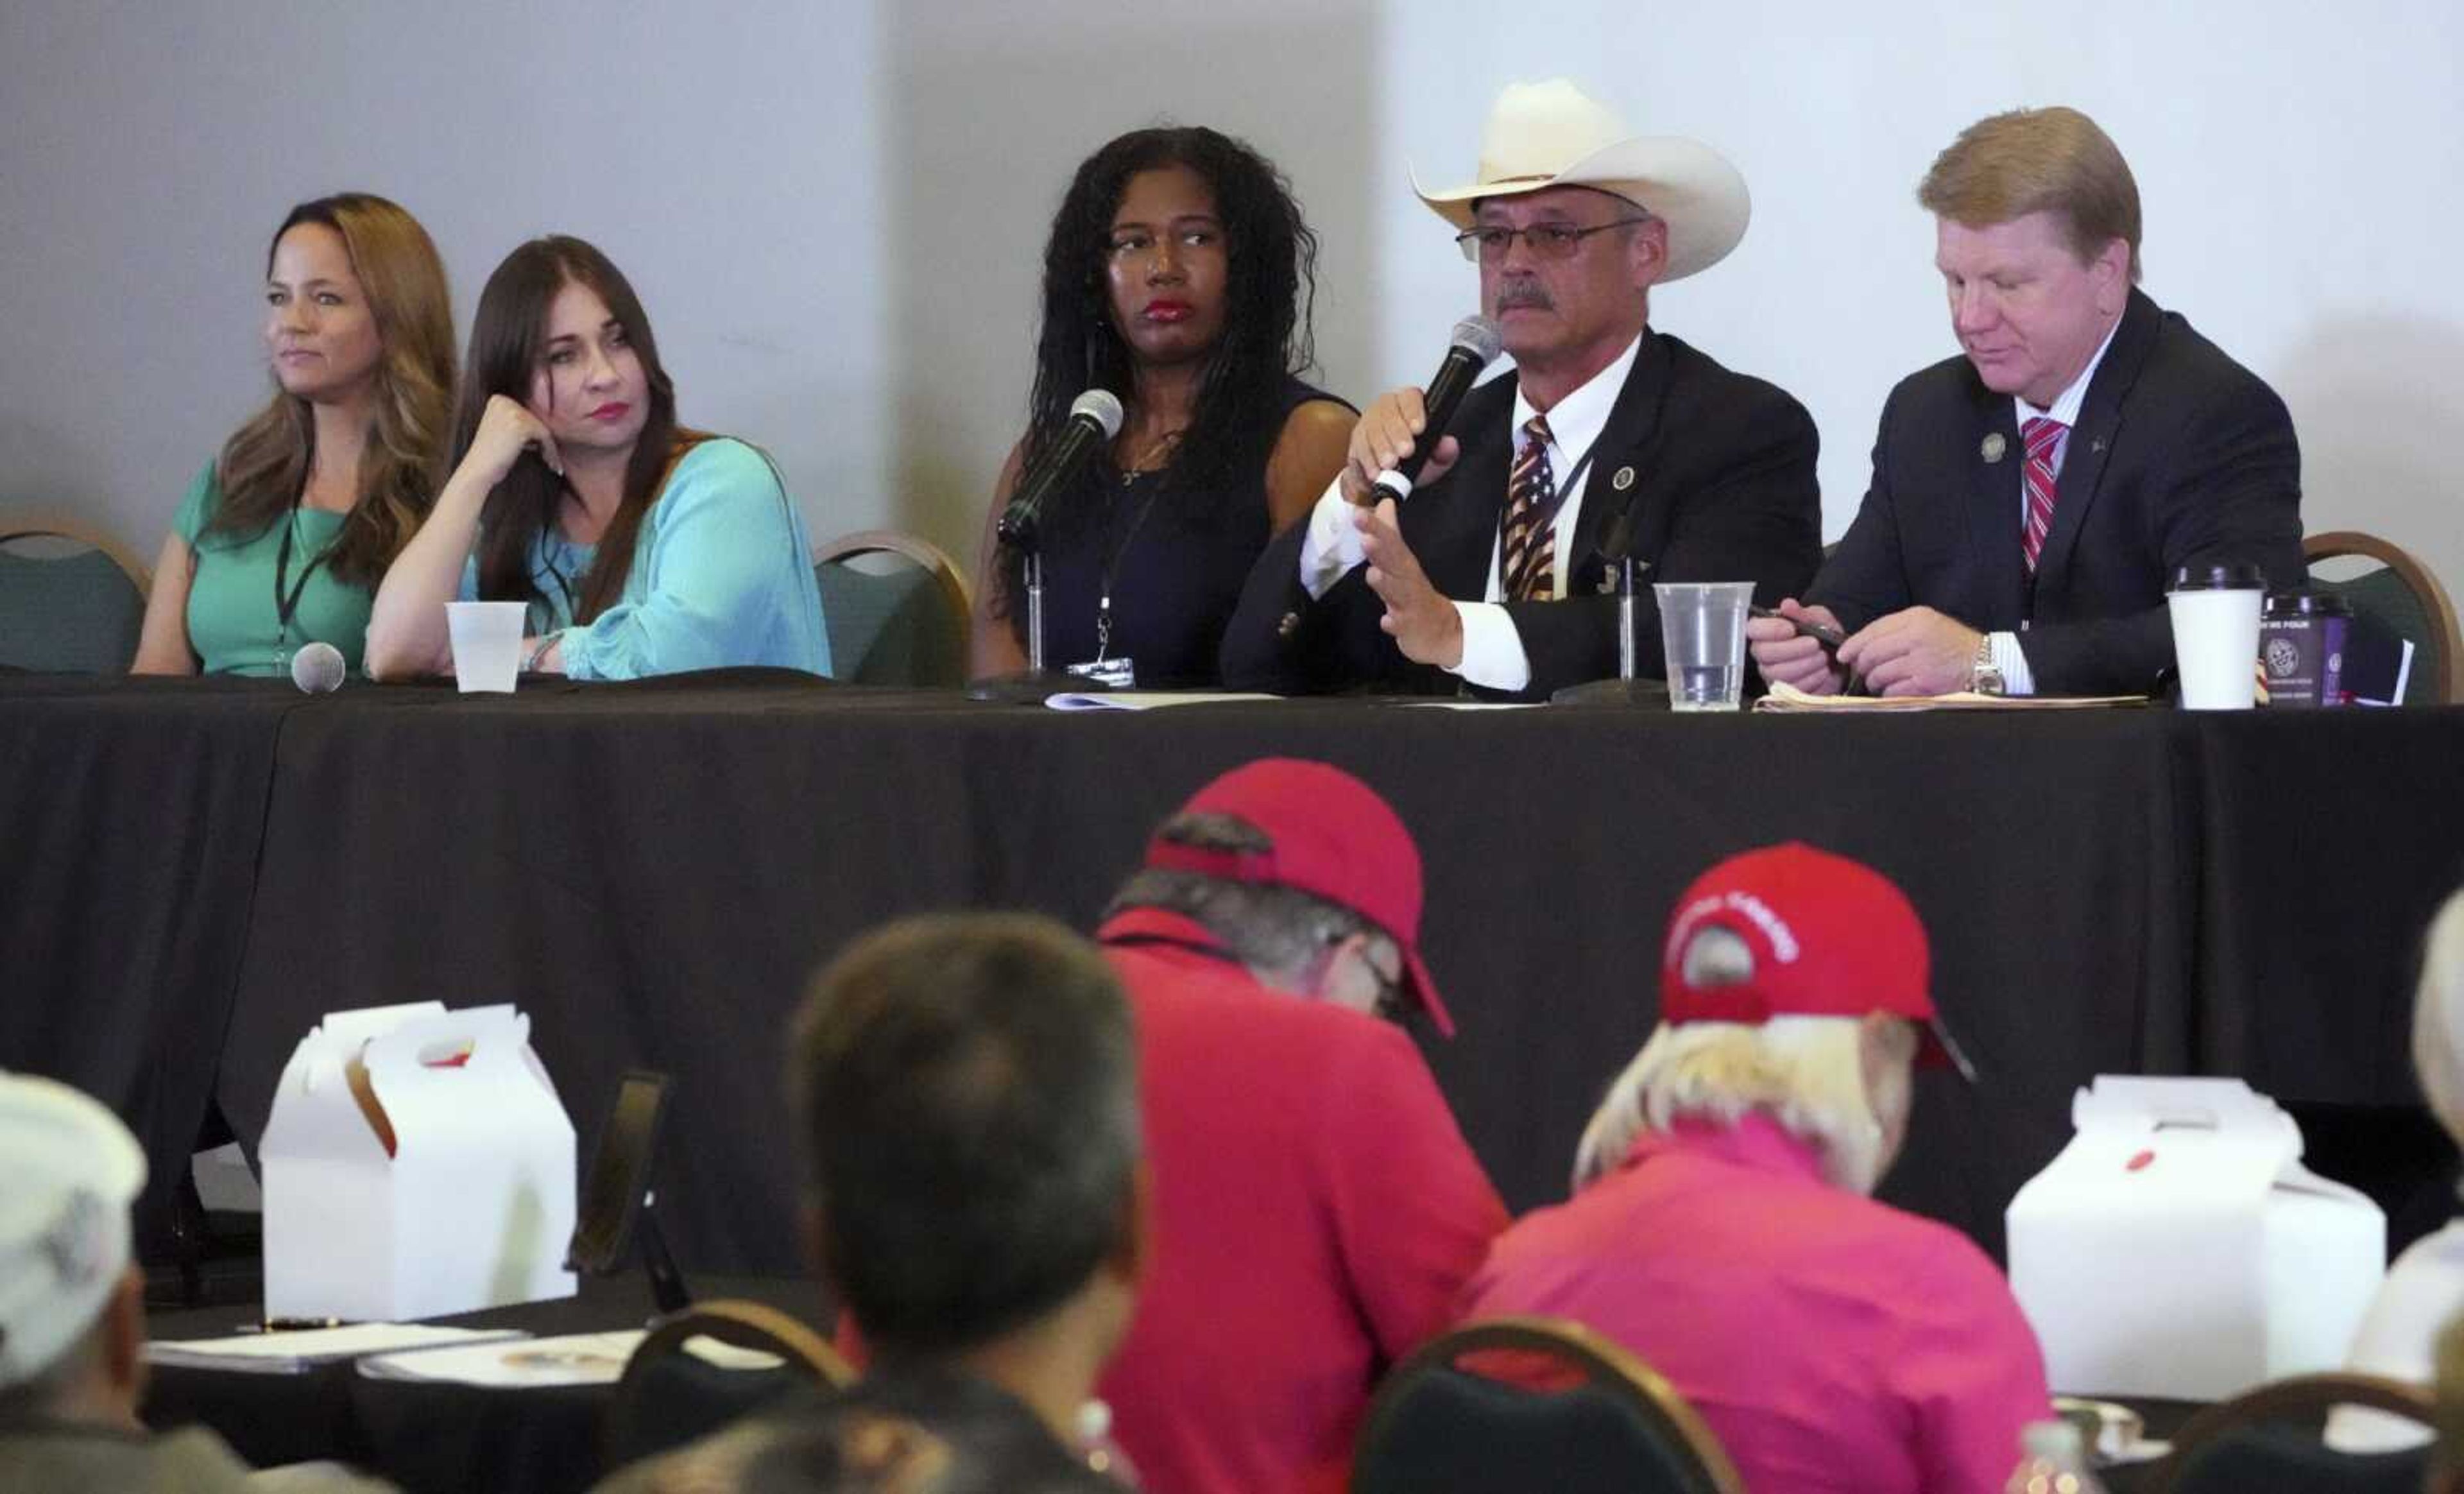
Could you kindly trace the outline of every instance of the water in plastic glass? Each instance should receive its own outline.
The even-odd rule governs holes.
[[[1688,583],[1661,582],[1653,584],[1661,617],[1671,709],[1681,712],[1739,710],[1741,704],[1745,648],[1745,626],[1754,585],[1751,582]]]
[[[447,603],[449,635],[458,689],[463,692],[514,692],[520,664],[526,606],[518,601]]]

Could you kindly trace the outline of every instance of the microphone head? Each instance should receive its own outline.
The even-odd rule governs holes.
[[[1120,402],[1111,392],[1102,389],[1090,389],[1081,394],[1070,406],[1070,418],[1087,418],[1095,423],[1108,440],[1117,435],[1124,419],[1124,412]]]
[[[316,641],[306,645],[293,655],[290,666],[291,679],[301,692],[311,693],[333,692],[341,686],[346,672],[345,662],[339,649],[330,643]]]
[[[1484,366],[1495,360],[1502,350],[1502,330],[1494,320],[1483,316],[1472,316],[1460,320],[1453,329],[1452,346],[1473,353]]]

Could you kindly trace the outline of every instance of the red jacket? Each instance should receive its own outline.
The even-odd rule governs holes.
[[[1155,1184],[1155,1244],[1133,1329],[1102,1384],[1116,1434],[1150,1494],[1260,1494],[1344,1488],[1354,1438],[1377,1378],[1395,1360],[1448,1325],[1457,1295],[1508,1220],[1410,1037],[1376,1018],[1264,988],[1195,921],[1148,909],[1112,918],[1097,934],[1130,993],[1138,1036],[1144,1136]]]

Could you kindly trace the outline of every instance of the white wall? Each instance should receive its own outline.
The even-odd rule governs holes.
[[[2303,438],[2309,527],[2373,527],[2409,543],[2464,590],[2464,529],[2446,494],[2464,407],[2464,281],[2452,267],[2464,169],[2464,11],[2448,0],[2373,0],[2332,16],[2311,4],[2073,0],[2058,35],[2035,30],[2041,8],[1884,0],[1859,7],[1739,0],[1720,8],[1537,0],[1511,7],[1461,0],[1155,0],[1128,8],[1058,0],[642,7],[432,0],[418,7],[9,0],[0,19],[0,502],[69,504],[151,553],[187,477],[262,394],[255,290],[268,232],[291,201],[349,186],[392,194],[424,218],[448,258],[463,313],[505,248],[549,228],[593,238],[636,279],[693,422],[757,438],[779,453],[817,535],[894,522],[971,556],[985,490],[1023,409],[1041,238],[1071,167],[1105,137],[1168,116],[1246,135],[1287,168],[1323,238],[1318,327],[1326,382],[1356,399],[1428,371],[1474,283],[1437,221],[1409,197],[1406,158],[1439,180],[1468,177],[1486,99],[1507,79],[1571,73],[1643,129],[1697,134],[1738,160],[1757,197],[1753,231],[1730,261],[1655,298],[1655,321],[1803,398],[1823,430],[1826,529],[1836,536],[1855,510],[1880,398],[1898,376],[1953,351],[1912,186],[1937,149],[1976,115],[2021,102],[2071,101],[2101,119],[2134,165],[2147,208],[2147,286],[2285,394]]]

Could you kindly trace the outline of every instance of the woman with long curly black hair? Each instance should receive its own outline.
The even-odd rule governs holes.
[[[1354,411],[1296,377],[1314,361],[1309,324],[1317,244],[1279,171],[1247,144],[1202,126],[1133,131],[1108,143],[1080,166],[1055,217],[1045,250],[1042,319],[1028,428],[1003,466],[986,521],[970,660],[978,675],[1023,668],[1025,605],[1020,555],[995,541],[995,523],[1021,477],[1063,432],[1071,402],[1087,389],[1106,388],[1121,400],[1126,417],[1111,446],[1045,509],[1041,523],[1046,657],[1055,665],[1126,661],[1139,685],[1212,685],[1218,646],[1251,564],[1275,531],[1304,516],[1342,466]]]

